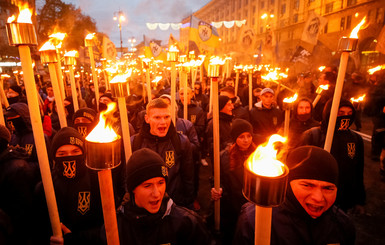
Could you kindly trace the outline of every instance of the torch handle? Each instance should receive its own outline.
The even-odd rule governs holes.
[[[3,80],[0,80],[1,82],[0,87],[0,91],[1,97],[4,103],[4,105],[6,108],[9,107],[9,103],[7,99],[7,97],[4,91],[4,87],[3,87],[4,85]]]
[[[61,97],[61,95],[59,85],[57,78],[55,64],[53,63],[48,63],[48,65],[51,81],[53,90],[54,90],[55,101],[58,114],[61,128],[66,127],[67,125],[67,123],[65,113],[63,100]]]
[[[239,72],[236,73],[235,88],[235,95],[236,97],[238,93],[239,79]]]
[[[76,79],[76,84],[79,91],[79,98],[82,99],[83,99],[82,96],[82,92],[81,87],[79,81],[79,79]]]
[[[312,104],[313,108],[315,108],[315,107],[319,101],[321,97],[321,94],[317,94],[317,95]]]
[[[57,56],[57,63],[55,63],[57,78],[58,78],[58,82],[60,89],[61,93],[61,97],[64,99],[66,97],[66,93],[65,89],[66,87],[63,80],[63,76],[61,68],[61,59],[60,52],[57,48],[56,52]]]
[[[183,87],[184,97],[183,105],[184,109],[184,119],[187,120],[188,120],[188,98],[187,85],[187,81],[188,73],[185,71],[182,72],[183,79],[183,83],[184,89]]]
[[[272,209],[271,207],[261,207],[257,205],[255,205],[255,245],[270,245],[271,229]]]
[[[4,116],[2,106],[0,102],[0,125],[6,126]],[[1,82],[2,84],[2,80],[0,80]]]
[[[98,79],[96,73],[96,69],[94,57],[93,51],[93,47],[91,46],[88,47],[90,60],[92,73],[94,86],[95,90],[95,101],[97,110],[99,110],[99,84]]]
[[[213,106],[213,133],[214,167],[214,187],[218,192],[220,188],[220,143],[219,120],[219,115],[218,92],[218,82],[212,80],[215,78],[211,78],[211,84],[212,94],[211,94]],[[214,212],[215,226],[215,230],[220,231],[220,200],[216,200],[214,204]]]
[[[106,231],[107,243],[109,245],[120,245],[119,239],[119,235],[117,225],[117,221],[115,207],[112,178],[110,169],[106,169],[108,170],[103,170],[98,172],[99,185],[102,204],[103,214],[105,227]]]
[[[284,137],[288,138],[289,132],[290,116],[290,107],[285,110],[285,115],[284,130]]]
[[[176,69],[175,62],[171,62],[171,112],[172,120],[175,127],[176,123],[176,113],[175,109],[176,103]]]
[[[74,75],[73,67],[71,65],[67,68],[69,68],[70,76],[71,89],[73,101],[74,106],[74,110],[75,112],[79,110],[79,106],[77,94],[76,85]]]
[[[252,84],[253,86],[252,81],[252,73],[249,73],[249,110],[251,111],[253,104],[253,102],[252,97],[253,99],[252,92],[253,88]]]
[[[152,98],[151,92],[151,88],[150,73],[149,68],[150,67],[146,68],[146,79],[147,91],[148,103],[150,102]]]
[[[125,153],[125,157],[126,161],[130,158],[132,153],[130,137],[129,126],[127,113],[127,109],[126,104],[125,97],[118,97],[118,103],[120,114],[121,122],[121,126],[123,137],[123,141]]]
[[[62,233],[61,228],[54,190],[51,174],[48,157],[44,135],[41,118],[39,111],[39,107],[38,98],[32,65],[32,61],[29,47],[22,45],[18,47],[24,76],[25,84],[32,128],[34,137],[38,160],[42,180],[51,224],[53,235],[58,237],[62,237]]]
[[[335,126],[340,102],[343,86],[349,55],[349,53],[347,52],[342,52],[340,61],[339,70],[336,83],[333,99],[330,115],[325,142],[324,149],[329,152],[330,152],[332,144],[334,133]]]

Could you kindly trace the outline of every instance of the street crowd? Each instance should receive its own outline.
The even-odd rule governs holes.
[[[217,103],[219,108],[220,156],[220,189],[213,188],[213,112],[210,106],[210,79],[204,76],[186,90],[178,86],[176,99],[171,97],[170,80],[164,77],[153,89],[150,101],[143,91],[147,91],[140,76],[129,78],[130,95],[126,97],[132,152],[131,158],[126,160],[122,143],[120,165],[112,170],[115,203],[120,244],[254,244],[255,205],[243,196],[244,163],[259,145],[264,144],[272,134],[283,134],[285,116],[282,99],[293,96],[293,92],[261,78],[261,74],[257,70],[249,83],[247,75],[241,74],[237,89],[234,75],[219,79],[219,94]],[[366,196],[363,178],[364,164],[364,146],[362,137],[354,131],[361,131],[361,117],[364,112],[373,119],[371,158],[379,163],[379,172],[385,179],[385,71],[378,71],[371,75],[356,72],[346,75],[330,153],[323,149],[327,131],[338,70],[330,66],[321,71],[311,71],[288,77],[283,83],[299,94],[292,108],[287,144],[276,146],[280,153],[280,160],[290,168],[288,185],[284,202],[272,210],[271,244],[355,244],[355,229],[349,215],[364,213]],[[95,98],[95,85],[87,79],[80,80],[81,88],[77,95],[80,109],[75,111],[71,95],[64,99],[67,127],[61,128],[51,83],[36,79],[36,86],[41,102],[41,116],[61,225],[64,238],[53,236],[44,193],[29,112],[23,84],[10,78],[3,83],[10,107],[3,108],[6,126],[0,125],[0,244],[107,244],[99,186],[98,173],[86,166],[85,138],[98,123],[100,113],[107,111],[107,104],[118,102],[102,81],[99,85],[99,98]],[[116,132],[121,136],[122,128],[118,108],[107,115]],[[220,234],[214,228],[214,204],[215,200],[220,200]],[[313,106],[318,85],[329,85],[329,89],[323,91],[317,104]],[[171,106],[172,99],[176,100],[176,123],[172,123]],[[357,98],[366,93],[364,102],[352,102],[350,98]],[[184,101],[187,101],[187,119],[184,119]],[[252,97],[249,97],[249,84],[252,84]],[[249,111],[249,98],[252,98],[252,107]]]

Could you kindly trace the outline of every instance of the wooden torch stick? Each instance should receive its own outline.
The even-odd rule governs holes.
[[[289,134],[289,130],[290,118],[290,108],[288,105],[287,108],[285,110],[285,114],[284,129],[284,137],[286,137],[287,138]]]
[[[128,120],[126,103],[125,98],[126,97],[118,97],[118,105],[120,113],[121,125],[122,132],[123,136],[123,142],[124,146],[125,156],[126,161],[131,157],[132,153],[130,135],[129,128],[129,124]]]
[[[251,111],[253,104],[253,98],[252,100],[253,96],[252,93],[253,89],[252,78],[252,71],[249,71],[249,110]]]
[[[312,101],[313,108],[316,106],[319,101],[321,97],[321,94],[317,94],[317,95],[313,102]]]
[[[326,151],[330,152],[331,149],[335,126],[338,112],[339,105],[341,97],[343,86],[346,70],[347,65],[349,56],[349,52],[342,52],[340,61],[339,70],[336,83],[333,99],[328,126],[327,131],[324,148]]]
[[[236,72],[235,88],[235,96],[237,96],[238,92],[239,81],[239,77],[240,73],[238,72]]]
[[[3,87],[4,85],[3,79],[1,79],[0,90],[1,98],[4,104],[5,108],[9,107],[9,103]]]
[[[79,104],[77,94],[76,85],[74,75],[73,66],[71,65],[69,66],[68,67],[70,75],[71,90],[73,99],[73,103],[75,112],[79,110]]]
[[[272,209],[271,207],[263,207],[256,205],[255,206],[255,245],[270,245],[271,229]]]
[[[25,86],[27,95],[28,104],[33,132],[38,159],[39,166],[45,194],[53,235],[57,237],[62,237],[62,233],[56,201],[48,157],[41,118],[39,111],[39,105],[38,98],[32,65],[32,61],[29,46],[19,45],[19,51],[24,77]]]
[[[213,147],[214,153],[214,187],[219,193],[220,185],[220,143],[219,120],[219,112],[218,89],[218,83],[217,78],[211,78],[211,82],[212,94],[211,94],[213,106],[213,139],[214,143]],[[214,212],[215,226],[215,230],[220,231],[220,200],[216,200],[214,203]]]
[[[175,62],[171,62],[171,112],[172,120],[175,127],[176,123],[176,113],[175,109],[176,105],[176,66]]]
[[[92,72],[93,80],[95,91],[95,99],[97,110],[99,110],[99,85],[97,76],[96,72],[95,59],[94,61],[93,47],[91,46],[88,47],[89,52],[91,67]]]
[[[48,63],[48,65],[51,81],[53,90],[54,90],[55,101],[59,119],[60,124],[61,128],[66,127],[67,125],[66,117],[65,113],[63,100],[61,97],[61,95],[56,73],[55,63]]]
[[[150,67],[146,68],[146,84],[147,90],[148,104],[151,101],[152,97],[151,92],[151,88],[150,73],[149,69],[151,68],[148,68]]]
[[[61,62],[60,50],[58,49],[56,49],[57,59],[57,63],[55,63],[56,73],[57,74],[58,82],[61,94],[62,99],[66,98],[66,91],[65,89],[66,87],[63,80],[63,76],[61,68],[62,65]]]
[[[100,191],[101,198],[102,204],[104,221],[106,232],[107,241],[108,245],[120,245],[119,238],[115,206],[112,178],[110,169],[98,171],[98,175]]]
[[[187,81],[188,73],[185,71],[183,71],[182,74],[183,79],[183,83],[184,89],[183,87],[184,99],[183,105],[184,109],[184,119],[187,120],[188,120],[188,96]],[[184,69],[183,67],[182,69]]]

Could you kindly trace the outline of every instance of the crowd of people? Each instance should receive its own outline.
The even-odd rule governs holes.
[[[254,244],[255,208],[242,194],[244,163],[251,153],[274,134],[283,134],[284,122],[283,99],[295,95],[290,91],[271,82],[262,81],[260,72],[254,72],[252,82],[252,97],[249,96],[249,82],[241,78],[237,89],[234,76],[220,79],[218,101],[219,113],[221,189],[213,189],[213,114],[210,105],[210,84],[207,77],[187,89],[181,88],[174,99],[170,95],[170,81],[165,77],[152,91],[152,98],[147,98],[140,76],[128,78],[131,93],[126,99],[129,125],[121,125],[118,108],[107,116],[117,134],[121,135],[122,127],[128,127],[131,138],[132,156],[126,160],[122,143],[120,166],[111,170],[120,244]],[[299,94],[292,109],[287,144],[279,149],[284,152],[282,160],[290,169],[285,201],[278,207],[273,208],[271,235],[271,244],[355,244],[355,230],[349,214],[364,214],[366,196],[363,178],[364,164],[364,146],[362,137],[351,129],[354,122],[356,132],[361,130],[361,114],[365,113],[373,119],[371,159],[379,162],[379,172],[385,178],[385,75],[381,70],[367,77],[357,72],[346,76],[330,153],[323,150],[338,70],[328,66],[323,72],[305,72],[283,82]],[[99,85],[99,98],[95,98],[95,85],[85,79],[77,95],[69,95],[64,99],[67,127],[61,127],[51,84],[39,81],[36,88],[40,98],[40,111],[62,230],[64,238],[53,236],[40,174],[37,154],[24,87],[10,79],[4,84],[9,106],[3,109],[6,126],[0,126],[0,244],[106,244],[106,238],[97,171],[86,167],[85,138],[98,123],[100,113],[106,111],[108,104],[118,102],[102,81]],[[213,222],[213,203],[221,199],[221,234],[215,231]],[[329,89],[323,91],[317,104],[313,106],[318,85],[329,85]],[[176,100],[176,121],[172,122],[171,107],[172,99]],[[356,98],[366,93],[366,102],[351,102],[350,98]],[[80,110],[75,111],[72,96],[78,96]],[[185,108],[187,108],[187,118],[183,118]],[[253,107],[249,110],[249,98]]]

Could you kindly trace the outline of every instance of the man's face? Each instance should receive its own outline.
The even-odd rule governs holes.
[[[230,115],[232,115],[232,111],[234,108],[234,107],[231,100],[229,100],[226,104],[220,111],[220,112]]]
[[[148,113],[146,114],[145,119],[148,124],[150,124],[150,132],[151,134],[159,137],[163,137],[167,135],[168,130],[171,123],[171,116],[170,107],[166,108],[154,108],[150,109]]]
[[[252,136],[249,132],[245,132],[243,133],[237,137],[236,142],[236,143],[240,149],[240,150],[245,151],[248,149],[252,142]]]
[[[160,177],[156,177],[145,181],[138,186],[133,190],[135,200],[135,204],[139,207],[146,209],[149,212],[153,214],[158,212],[161,206],[164,195],[166,188],[166,183],[164,178]]]
[[[195,94],[199,94],[200,86],[201,85],[195,85],[194,88]]]
[[[264,94],[260,96],[262,101],[263,106],[267,108],[270,108],[274,100],[274,95],[271,93],[269,92],[268,92],[264,93]]]
[[[310,114],[311,112],[311,106],[309,102],[307,101],[302,101],[300,102],[299,103],[297,109],[297,114],[299,115],[303,115]]]
[[[76,156],[81,155],[83,154],[82,149],[75,145],[64,145],[60,147],[59,147],[56,152],[55,156],[58,157]]]
[[[107,105],[113,101],[109,98],[104,96],[99,98],[99,102],[104,104]]]
[[[319,217],[332,206],[335,201],[337,193],[337,188],[334,184],[327,182],[318,180],[308,179],[297,179],[290,182],[291,187],[296,198],[301,205],[310,216],[315,219]]]
[[[340,107],[338,111],[338,116],[348,116],[353,114],[353,112],[352,108],[347,106],[342,106],[344,107]]]
[[[186,104],[190,104],[190,101],[193,95],[191,90],[189,89],[187,89],[187,90],[188,95],[187,100],[188,103]],[[181,102],[184,104],[184,89],[181,89],[179,92]]]
[[[47,94],[49,97],[53,97],[54,95],[53,88],[51,87],[47,87],[46,90]]]
[[[234,80],[227,80],[225,86],[229,86],[234,87]]]
[[[74,124],[87,123],[89,124],[93,122],[89,119],[85,117],[78,117],[74,120]]]

